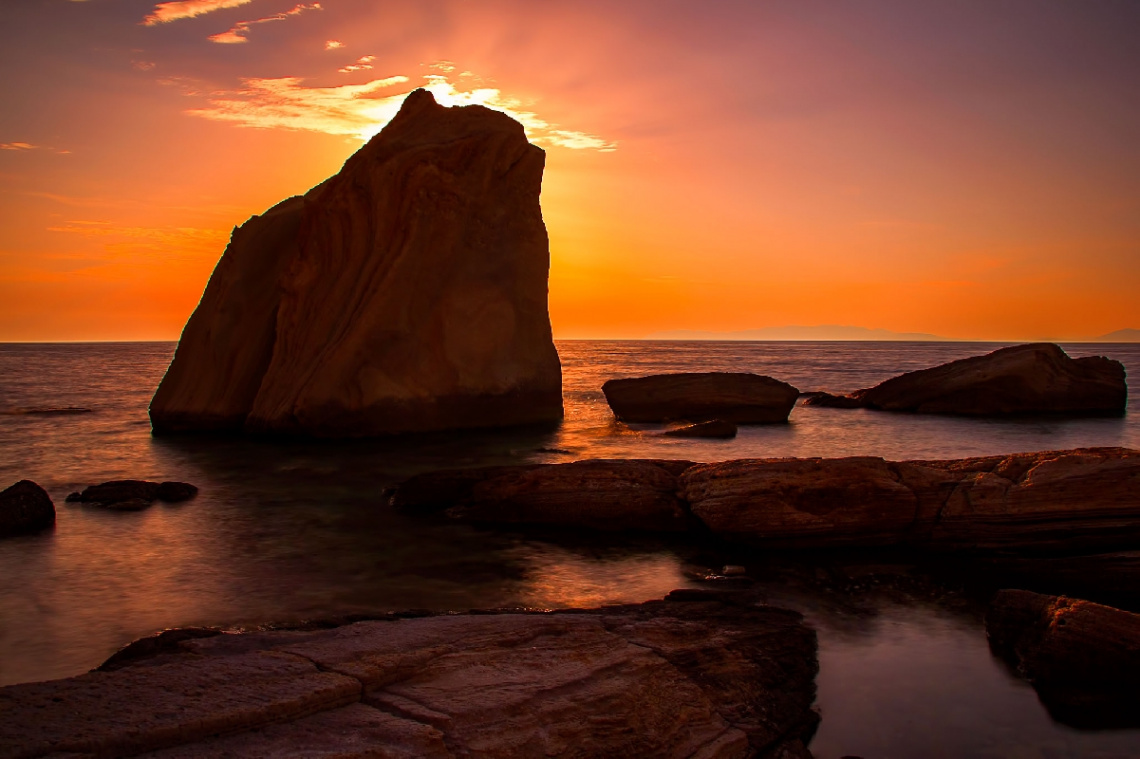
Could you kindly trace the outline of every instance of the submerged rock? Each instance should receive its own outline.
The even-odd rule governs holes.
[[[1032,682],[1042,701],[1054,718],[1067,724],[1088,729],[1140,727],[1140,691],[1135,687],[1140,675],[1140,615],[1087,601],[1020,590],[1003,590],[997,594],[987,613],[986,627],[991,649]]]
[[[734,438],[738,432],[737,426],[731,422],[717,419],[668,430],[663,434],[673,437],[688,437],[729,439]]]
[[[87,487],[83,491],[69,494],[66,500],[100,506],[114,510],[135,511],[145,509],[156,500],[173,503],[188,500],[198,494],[198,488],[190,483],[170,481],[160,483],[136,480],[115,480]]]
[[[547,308],[548,240],[538,203],[545,153],[527,142],[522,126],[504,114],[479,106],[448,108],[438,105],[430,93],[420,89],[408,96],[397,116],[334,175],[302,197],[288,200],[237,229],[185,331],[173,361],[150,404],[154,432],[222,430],[343,437],[557,421],[562,415],[560,363],[553,344]]]
[[[738,424],[785,423],[799,395],[799,391],[791,385],[769,377],[745,373],[710,372],[706,373],[684,373],[611,380],[605,382],[602,389],[616,418],[628,422],[659,422],[683,420],[695,422],[722,420]]]
[[[0,537],[36,532],[54,526],[56,519],[55,507],[50,497],[36,482],[28,480],[22,480],[0,492]]]
[[[1093,448],[938,461],[891,462],[874,456],[827,459],[748,459],[705,464],[647,460],[604,460],[423,474],[397,487],[391,502],[413,511],[443,511],[454,517],[477,522],[677,531],[706,529],[723,538],[775,548],[873,547],[895,545],[961,552],[1033,552],[1053,555],[1132,550],[1140,543],[1140,451],[1116,448]]]
[[[368,621],[320,631],[278,631],[171,638],[145,651],[146,658],[119,657],[114,669],[56,681],[0,688],[0,709],[7,727],[0,734],[0,755],[34,757],[63,752],[109,756],[144,754],[158,757],[312,755],[363,756],[646,756],[679,757],[811,756],[802,748],[815,728],[816,639],[797,612],[732,602],[720,595],[689,592],[670,600],[590,610],[544,613],[499,612]]]
[[[1120,362],[1103,357],[1071,358],[1058,346],[1049,342],[1009,347],[981,356],[964,359],[927,369],[909,372],[848,396],[814,393],[805,400],[805,405],[845,408],[861,407],[880,410],[973,416],[1030,415],[1037,414],[1093,415],[1122,415],[1126,410],[1127,392],[1124,367]]]

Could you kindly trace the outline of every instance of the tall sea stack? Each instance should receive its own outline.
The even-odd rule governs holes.
[[[425,90],[411,92],[394,120],[347,161],[340,172],[301,197],[290,198],[235,230],[198,306],[185,327],[174,358],[150,405],[154,432],[223,431],[345,437],[548,422],[562,418],[561,373],[546,306],[550,248],[539,201],[545,154],[527,141],[522,126],[505,114],[479,106],[444,108]]]

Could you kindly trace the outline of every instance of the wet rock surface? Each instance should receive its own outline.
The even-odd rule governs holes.
[[[10,536],[37,532],[51,527],[55,524],[56,516],[54,505],[49,495],[35,482],[28,480],[22,480],[0,492],[0,538]]]
[[[628,422],[704,421],[721,420],[738,424],[785,423],[799,395],[799,391],[791,385],[769,377],[745,373],[710,372],[673,374],[610,380],[603,384],[603,392],[616,418]]]
[[[1071,358],[1058,346],[1050,342],[1004,348],[985,355],[960,360],[927,369],[909,372],[869,388],[843,396],[821,393],[810,393],[804,405],[973,416],[1046,415],[1122,415],[1126,410],[1127,392],[1124,367],[1120,362],[1103,357]]]
[[[663,756],[692,757],[810,756],[803,747],[819,720],[813,710],[816,636],[795,612],[736,601],[731,596],[693,591],[639,605],[545,613],[494,612],[366,621],[326,630],[271,631],[169,640],[142,658],[120,657],[116,669],[57,681],[0,688],[0,755],[25,758],[65,753],[107,756],[335,755],[342,757],[387,756]]]
[[[677,461],[605,460],[423,474],[396,488],[391,503],[415,511],[446,511],[450,516],[478,522],[709,532],[721,537],[773,548],[806,548],[908,546],[967,553],[1012,551],[1063,554],[1129,551],[1140,541],[1140,450],[1096,448],[950,460],[893,462],[874,457],[827,459],[750,459],[704,464]]]
[[[356,437],[407,432],[556,422],[562,415],[561,373],[547,311],[549,245],[539,203],[545,153],[527,141],[522,125],[503,113],[478,106],[448,108],[437,104],[429,92],[420,89],[409,95],[395,119],[346,162],[341,171],[300,198],[289,199],[237,229],[181,339],[173,361],[152,401],[150,412],[154,432],[241,430],[255,434]]]
[[[1108,606],[1063,596],[1044,595],[1022,590],[1002,590],[995,596],[986,617],[986,627],[991,649],[1013,666],[1034,685],[1042,702],[1056,720],[1081,728],[1109,728],[1140,727],[1140,691],[1135,687],[1140,675],[1140,615]]]

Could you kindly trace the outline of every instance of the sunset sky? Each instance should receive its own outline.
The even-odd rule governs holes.
[[[0,341],[177,339],[235,225],[326,178],[391,116],[408,91],[426,85],[446,104],[481,103],[510,111],[548,153],[542,201],[551,240],[550,304],[555,337],[641,337],[664,330],[741,330],[783,325],[843,324],[973,339],[1076,339],[1140,324],[1140,1],[979,0],[972,2],[749,0],[385,0],[2,0],[0,18]]]

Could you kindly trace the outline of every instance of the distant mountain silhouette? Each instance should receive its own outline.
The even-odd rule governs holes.
[[[952,339],[927,333],[902,333],[884,329],[873,329],[857,326],[818,325],[814,326],[786,326],[722,332],[693,330],[677,330],[658,332],[648,335],[646,339],[677,340],[760,340],[783,341],[947,341]]]
[[[1114,331],[1095,338],[1096,341],[1112,342],[1140,342],[1140,329],[1127,328]]]

